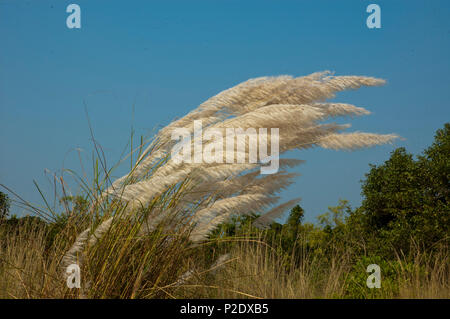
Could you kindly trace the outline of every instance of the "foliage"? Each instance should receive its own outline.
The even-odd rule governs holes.
[[[347,278],[346,283],[345,297],[358,299],[367,298],[392,298],[397,295],[398,295],[402,270],[400,264],[396,261],[390,261],[378,256],[362,256],[354,265]],[[373,264],[380,266],[382,276],[381,279],[381,288],[377,289],[368,289],[366,285],[366,281],[369,274],[366,270],[367,266]],[[410,263],[406,271],[410,271],[411,267]]]
[[[7,194],[4,193],[0,191],[0,220],[1,220],[7,217],[9,213],[10,205],[10,200]]]
[[[374,232],[384,246],[392,247],[396,250],[406,252],[412,239],[428,248],[438,241],[448,239],[450,223],[450,205],[449,201],[450,187],[449,181],[450,171],[450,126],[448,122],[444,128],[437,131],[434,143],[416,160],[403,148],[396,149],[391,155],[390,159],[383,164],[378,166],[372,165],[370,171],[363,182],[362,191],[364,198],[360,211],[365,216],[364,223],[367,232]]]

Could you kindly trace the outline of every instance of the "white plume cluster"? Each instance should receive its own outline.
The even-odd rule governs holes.
[[[384,84],[384,80],[361,76],[334,76],[329,72],[322,72],[300,77],[282,76],[251,79],[224,91],[209,99],[194,110],[160,130],[154,139],[139,158],[133,170],[127,175],[117,180],[104,192],[104,196],[113,197],[126,203],[128,213],[133,213],[138,209],[151,207],[160,215],[156,218],[154,213],[146,225],[150,225],[164,216],[176,215],[175,222],[191,227],[190,239],[195,242],[204,240],[212,229],[235,214],[263,213],[254,223],[263,228],[297,203],[299,198],[273,208],[279,198],[275,195],[292,183],[295,174],[288,173],[285,169],[301,164],[300,160],[281,158],[279,171],[271,175],[259,175],[259,169],[265,165],[260,157],[253,163],[195,163],[177,162],[171,156],[171,150],[177,142],[171,139],[173,129],[184,128],[194,135],[194,121],[202,121],[203,127],[224,130],[228,128],[279,128],[279,151],[281,155],[289,150],[316,147],[335,149],[356,149],[390,142],[398,136],[392,134],[382,135],[356,132],[352,133],[340,133],[350,126],[322,122],[327,119],[342,116],[357,116],[370,114],[368,110],[348,104],[325,102],[338,92],[368,86],[378,86]],[[80,242],[88,240],[84,231],[75,244],[73,250],[78,251],[84,247]],[[244,158],[248,159],[249,142],[247,142]],[[195,137],[190,140],[192,150],[197,141]],[[205,146],[215,142],[206,140]],[[103,233],[106,226],[100,224]],[[270,131],[267,137],[270,146]],[[228,156],[225,150],[222,156]]]

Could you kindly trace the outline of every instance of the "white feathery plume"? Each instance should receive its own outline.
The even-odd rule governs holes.
[[[218,200],[209,207],[203,209],[199,211],[193,216],[192,221],[193,224],[209,219],[215,218],[217,215],[228,213],[232,213],[237,210],[257,210],[263,207],[268,204],[268,197],[264,194],[257,194],[245,194]],[[247,212],[251,214],[251,211]]]
[[[349,115],[352,116],[369,115],[370,113],[371,112],[361,107],[357,107],[353,105],[349,104],[341,103],[315,103],[311,105],[311,106],[324,110],[328,116],[332,117],[339,116]]]
[[[301,161],[293,159],[280,159],[280,170],[275,174],[258,178],[259,168],[265,165],[259,153],[255,163],[248,163],[252,133],[246,135],[244,152],[241,150],[245,163],[226,163],[230,150],[223,151],[223,163],[190,163],[176,161],[171,155],[172,148],[179,142],[170,139],[175,128],[184,128],[195,138],[185,141],[192,151],[197,143],[216,149],[223,146],[222,141],[202,141],[203,136],[194,134],[194,121],[201,121],[203,130],[210,128],[218,130],[227,138],[227,128],[253,129],[266,128],[268,133],[258,137],[260,142],[266,142],[267,150],[271,149],[272,137],[271,128],[279,128],[279,155],[294,149],[317,147],[336,149],[354,149],[387,143],[398,137],[394,134],[383,135],[357,132],[347,134],[339,133],[350,126],[346,124],[320,123],[328,118],[340,116],[357,116],[371,114],[366,109],[343,103],[326,103],[327,99],[333,98],[337,92],[368,86],[384,85],[384,80],[361,76],[335,76],[326,71],[295,78],[290,76],[262,77],[245,81],[210,98],[194,110],[160,130],[139,158],[133,170],[125,176],[118,179],[103,194],[113,195],[126,205],[126,213],[131,214],[152,203],[152,217],[147,226],[150,232],[163,217],[179,214],[189,219],[193,228],[190,237],[193,241],[205,239],[210,231],[233,215],[260,212],[277,201],[275,194],[291,184],[295,174],[286,174],[282,167],[295,167]],[[65,258],[72,261],[83,249],[87,240],[91,246],[111,227],[112,218],[102,223],[90,237],[90,230],[82,232]],[[256,224],[265,225],[278,216],[300,199],[295,199],[272,209],[258,218]],[[163,201],[163,195],[180,186],[184,187],[168,209],[163,202],[159,206],[153,206],[156,202]]]
[[[63,257],[62,262],[62,267],[65,274],[66,274],[66,270],[69,265],[73,264],[77,264],[78,259],[77,261],[78,256],[84,249],[85,244],[89,237],[90,229],[88,228],[79,234],[76,239],[74,243],[71,247],[66,253]]]
[[[226,221],[227,219],[235,214],[246,215],[256,212],[274,203],[279,200],[279,197],[269,197],[264,194],[245,194],[216,201],[212,206],[201,210],[196,214],[194,215],[192,223],[195,226],[192,231],[189,238],[193,242],[198,242],[207,238],[208,234],[220,224]]]
[[[330,134],[320,139],[318,145],[324,148],[335,149],[335,150],[342,149],[346,149],[351,150],[364,147],[367,147],[389,143],[399,137],[394,134],[388,134],[382,135],[378,134],[364,133],[354,132],[356,133],[338,134]]]
[[[98,240],[102,238],[105,233],[110,229],[113,219],[113,217],[111,217],[101,223],[95,230],[93,234],[90,237],[88,243],[90,246],[95,245]]]
[[[86,242],[87,242],[89,246],[93,246],[97,243],[98,239],[102,238],[104,234],[108,231],[111,226],[114,217],[110,217],[99,225],[90,236],[91,229],[89,228],[85,230],[77,236],[75,242],[63,257],[62,264],[64,271],[69,265],[78,263],[79,265],[81,262],[81,257],[79,262],[77,259],[78,255],[84,251]]]
[[[299,201],[300,203],[301,198],[295,198],[291,200],[280,205],[276,207],[275,207],[266,213],[254,220],[253,225],[257,227],[264,228],[265,228],[275,219],[281,216],[286,210],[290,209],[295,206]]]
[[[290,76],[264,77],[249,80],[220,93],[203,103],[199,107],[182,118],[173,122],[161,130],[155,139],[159,147],[154,153],[146,154],[155,144],[151,143],[138,160],[139,164],[131,175],[138,177],[144,174],[154,163],[163,158],[174,144],[170,137],[173,129],[180,127],[188,128],[193,132],[193,120],[202,120],[204,125],[217,123],[231,115],[241,115],[268,105],[284,103],[300,104],[323,100],[334,97],[334,93],[348,89],[356,89],[362,86],[375,86],[384,84],[384,80],[369,77],[353,76],[343,76],[333,77],[329,71],[325,71],[298,78],[294,78]],[[121,184],[116,183],[116,189]]]

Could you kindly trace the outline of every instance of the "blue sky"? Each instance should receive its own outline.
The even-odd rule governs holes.
[[[44,174],[45,168],[55,172],[64,167],[81,171],[75,148],[82,148],[85,164],[88,168],[92,146],[85,110],[86,104],[95,137],[105,150],[110,166],[118,160],[129,138],[131,124],[138,134],[149,134],[154,128],[168,124],[173,118],[183,115],[211,96],[242,81],[258,76],[287,74],[299,76],[322,70],[333,70],[338,75],[364,75],[380,77],[388,81],[387,86],[342,93],[335,99],[368,108],[373,115],[351,120],[353,130],[381,133],[397,133],[405,139],[394,144],[351,152],[341,152],[317,149],[293,153],[296,157],[307,161],[296,169],[301,175],[293,186],[282,195],[284,199],[300,196],[309,222],[343,198],[348,199],[354,207],[360,204],[360,181],[369,168],[368,163],[379,164],[386,160],[393,149],[402,145],[416,155],[432,142],[434,132],[449,120],[450,82],[450,1],[261,1],[101,1],[97,0],[47,1],[0,0],[0,181],[30,201],[40,204],[40,198],[33,184],[33,178],[46,190],[52,190]],[[82,29],[66,28],[66,8],[71,2],[81,6]],[[372,2],[381,6],[382,29],[368,29],[365,23],[367,17],[366,8]]]

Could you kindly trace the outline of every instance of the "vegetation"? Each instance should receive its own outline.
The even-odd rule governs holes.
[[[5,218],[8,216],[10,207],[10,201],[8,195],[2,192],[0,192],[0,220]]]
[[[145,150],[142,142],[131,154],[132,169],[129,174],[112,182],[112,170],[107,168],[100,147],[95,148],[97,157],[93,162],[93,180],[89,181],[72,171],[66,171],[78,180],[82,190],[78,196],[67,196],[64,176],[54,177],[62,183],[53,206],[44,198],[45,207],[37,207],[19,200],[18,204],[34,212],[34,216],[2,218],[0,223],[0,298],[449,298],[449,184],[450,124],[437,131],[434,143],[416,159],[404,149],[395,150],[388,161],[378,166],[371,166],[362,183],[363,202],[359,208],[352,208],[345,199],[318,217],[317,223],[304,223],[305,211],[294,200],[265,211],[277,201],[275,194],[288,185],[293,176],[284,169],[299,162],[294,160],[280,160],[281,172],[263,177],[259,173],[260,164],[214,164],[174,163],[170,155],[170,128],[187,127],[195,119],[215,119],[211,125],[237,123],[265,127],[287,127],[288,136],[280,136],[280,150],[315,146],[350,149],[388,142],[396,136],[359,133],[340,134],[341,126],[316,122],[332,116],[367,114],[365,110],[347,104],[317,103],[339,91],[380,84],[380,80],[362,77],[333,77],[323,73],[300,78],[280,77],[251,80],[221,93],[204,103],[200,108],[161,130]],[[66,284],[66,267],[75,263],[81,267],[81,289],[69,289]],[[366,285],[368,264],[381,266],[381,289],[369,289]],[[290,209],[286,222],[277,224],[274,220]],[[278,119],[265,112],[279,112],[281,123],[270,124]]]

